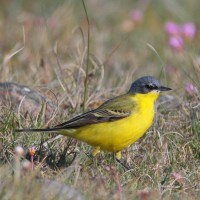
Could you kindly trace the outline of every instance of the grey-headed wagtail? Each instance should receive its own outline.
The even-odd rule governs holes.
[[[117,158],[120,159],[121,157],[121,150],[125,148],[136,141],[148,130],[151,125],[153,121],[154,115],[154,104],[159,96],[160,92],[165,91],[171,90],[170,88],[162,86],[158,80],[151,76],[146,76],[140,78],[133,82],[129,90],[126,94],[121,95],[111,99],[105,102],[97,108],[93,110],[86,112],[71,119],[63,123],[51,128],[43,129],[19,129],[15,131],[20,132],[47,132],[52,131],[62,135],[70,137],[85,142],[94,147],[93,156],[94,156],[101,150],[117,153]]]

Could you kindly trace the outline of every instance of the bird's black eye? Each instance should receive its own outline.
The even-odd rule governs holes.
[[[148,84],[144,86],[149,90],[153,90],[158,88],[156,86],[151,84]]]

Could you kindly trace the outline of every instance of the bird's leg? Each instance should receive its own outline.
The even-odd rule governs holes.
[[[92,156],[95,157],[100,151],[100,147],[98,146],[96,147],[95,148],[92,152]]]
[[[116,153],[116,157],[119,161],[120,160],[122,156],[121,157],[121,152],[120,151]]]
[[[121,156],[121,151],[117,152],[116,153],[116,161],[122,165],[126,170],[130,170],[130,168],[126,162],[125,163],[121,160],[122,154]]]
[[[98,145],[97,148],[96,146],[92,152],[93,159],[92,157],[93,163],[93,167],[96,168],[97,166],[97,164],[98,160],[94,157],[100,152],[100,148]]]

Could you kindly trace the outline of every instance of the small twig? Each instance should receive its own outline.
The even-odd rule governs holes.
[[[20,112],[22,104],[26,96],[22,96],[24,97],[22,98],[18,107],[18,112],[17,113],[19,121],[19,127],[21,127],[20,116]]]
[[[88,78],[89,66],[89,62],[90,46],[90,24],[88,16],[87,11],[84,0],[82,0],[83,6],[85,13],[88,26],[87,35],[87,53],[86,60],[87,58],[86,71],[86,75],[84,83],[84,98],[83,107],[83,111],[87,110],[86,109],[86,102],[88,90]]]
[[[124,41],[123,39],[126,39],[125,40],[125,42],[128,38],[129,37],[125,38],[122,38],[122,39],[111,51],[111,53],[110,51],[107,57],[106,55],[106,58],[103,63],[102,65],[105,66],[108,62],[109,58],[117,51]]]
[[[65,82],[63,81],[62,70],[61,65],[59,59],[58,60],[57,47],[57,41],[56,44],[54,47],[53,52],[56,58],[58,69],[58,73],[56,70],[56,74],[59,82],[64,92],[65,90],[66,92],[66,87],[64,86],[62,82]]]
[[[21,47],[9,55],[5,56],[4,60],[3,61],[3,65],[4,65],[14,56],[20,52],[25,48],[25,44],[26,40],[24,26],[22,27],[23,35],[23,43],[22,47]]]
[[[58,135],[55,137],[50,139],[42,144],[42,146],[46,148],[47,150],[48,148],[48,144],[53,142],[58,139],[64,137],[63,135]]]

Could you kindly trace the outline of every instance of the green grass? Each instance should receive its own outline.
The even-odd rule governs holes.
[[[43,116],[45,106],[41,104],[37,115],[33,115],[28,111],[18,110],[19,105],[12,106],[9,101],[5,104],[0,104],[0,199],[57,199],[59,195],[61,199],[70,199],[68,195],[72,193],[73,199],[199,199],[200,195],[200,95],[200,68],[195,62],[198,56],[199,48],[199,32],[200,22],[197,20],[200,16],[198,9],[200,5],[198,1],[193,0],[189,3],[185,0],[181,3],[165,2],[157,0],[135,2],[128,0],[124,2],[118,1],[85,1],[90,23],[90,53],[87,73],[87,19],[81,1],[50,1],[48,5],[41,1],[3,1],[3,5],[0,9],[0,71],[0,82],[10,81],[26,85],[42,93],[58,105],[58,110],[48,122]],[[123,160],[129,166],[129,170],[114,160],[111,153],[103,152],[93,159],[91,155],[91,147],[80,142],[64,137],[54,140],[45,146],[42,144],[54,138],[55,134],[30,133],[26,134],[13,132],[15,128],[24,127],[43,127],[47,125],[51,126],[64,121],[82,112],[85,104],[88,110],[95,108],[108,98],[127,92],[132,81],[143,75],[153,75],[160,79],[162,83],[174,89],[169,94],[174,98],[170,102],[159,106],[156,119],[153,126],[144,137],[123,151]],[[168,46],[163,26],[168,19],[179,23],[190,21],[196,22],[197,28],[197,34],[193,41],[186,41],[183,51],[178,53],[171,50]],[[124,28],[124,24],[129,18],[129,11],[134,8],[138,8],[144,11],[144,19],[130,31]],[[24,165],[24,160],[31,160],[28,151],[33,145],[37,149],[34,158],[34,170]],[[189,82],[198,88],[198,93],[191,95],[185,94],[184,85]],[[18,157],[15,152],[15,146],[22,146],[25,152],[22,157]]]

